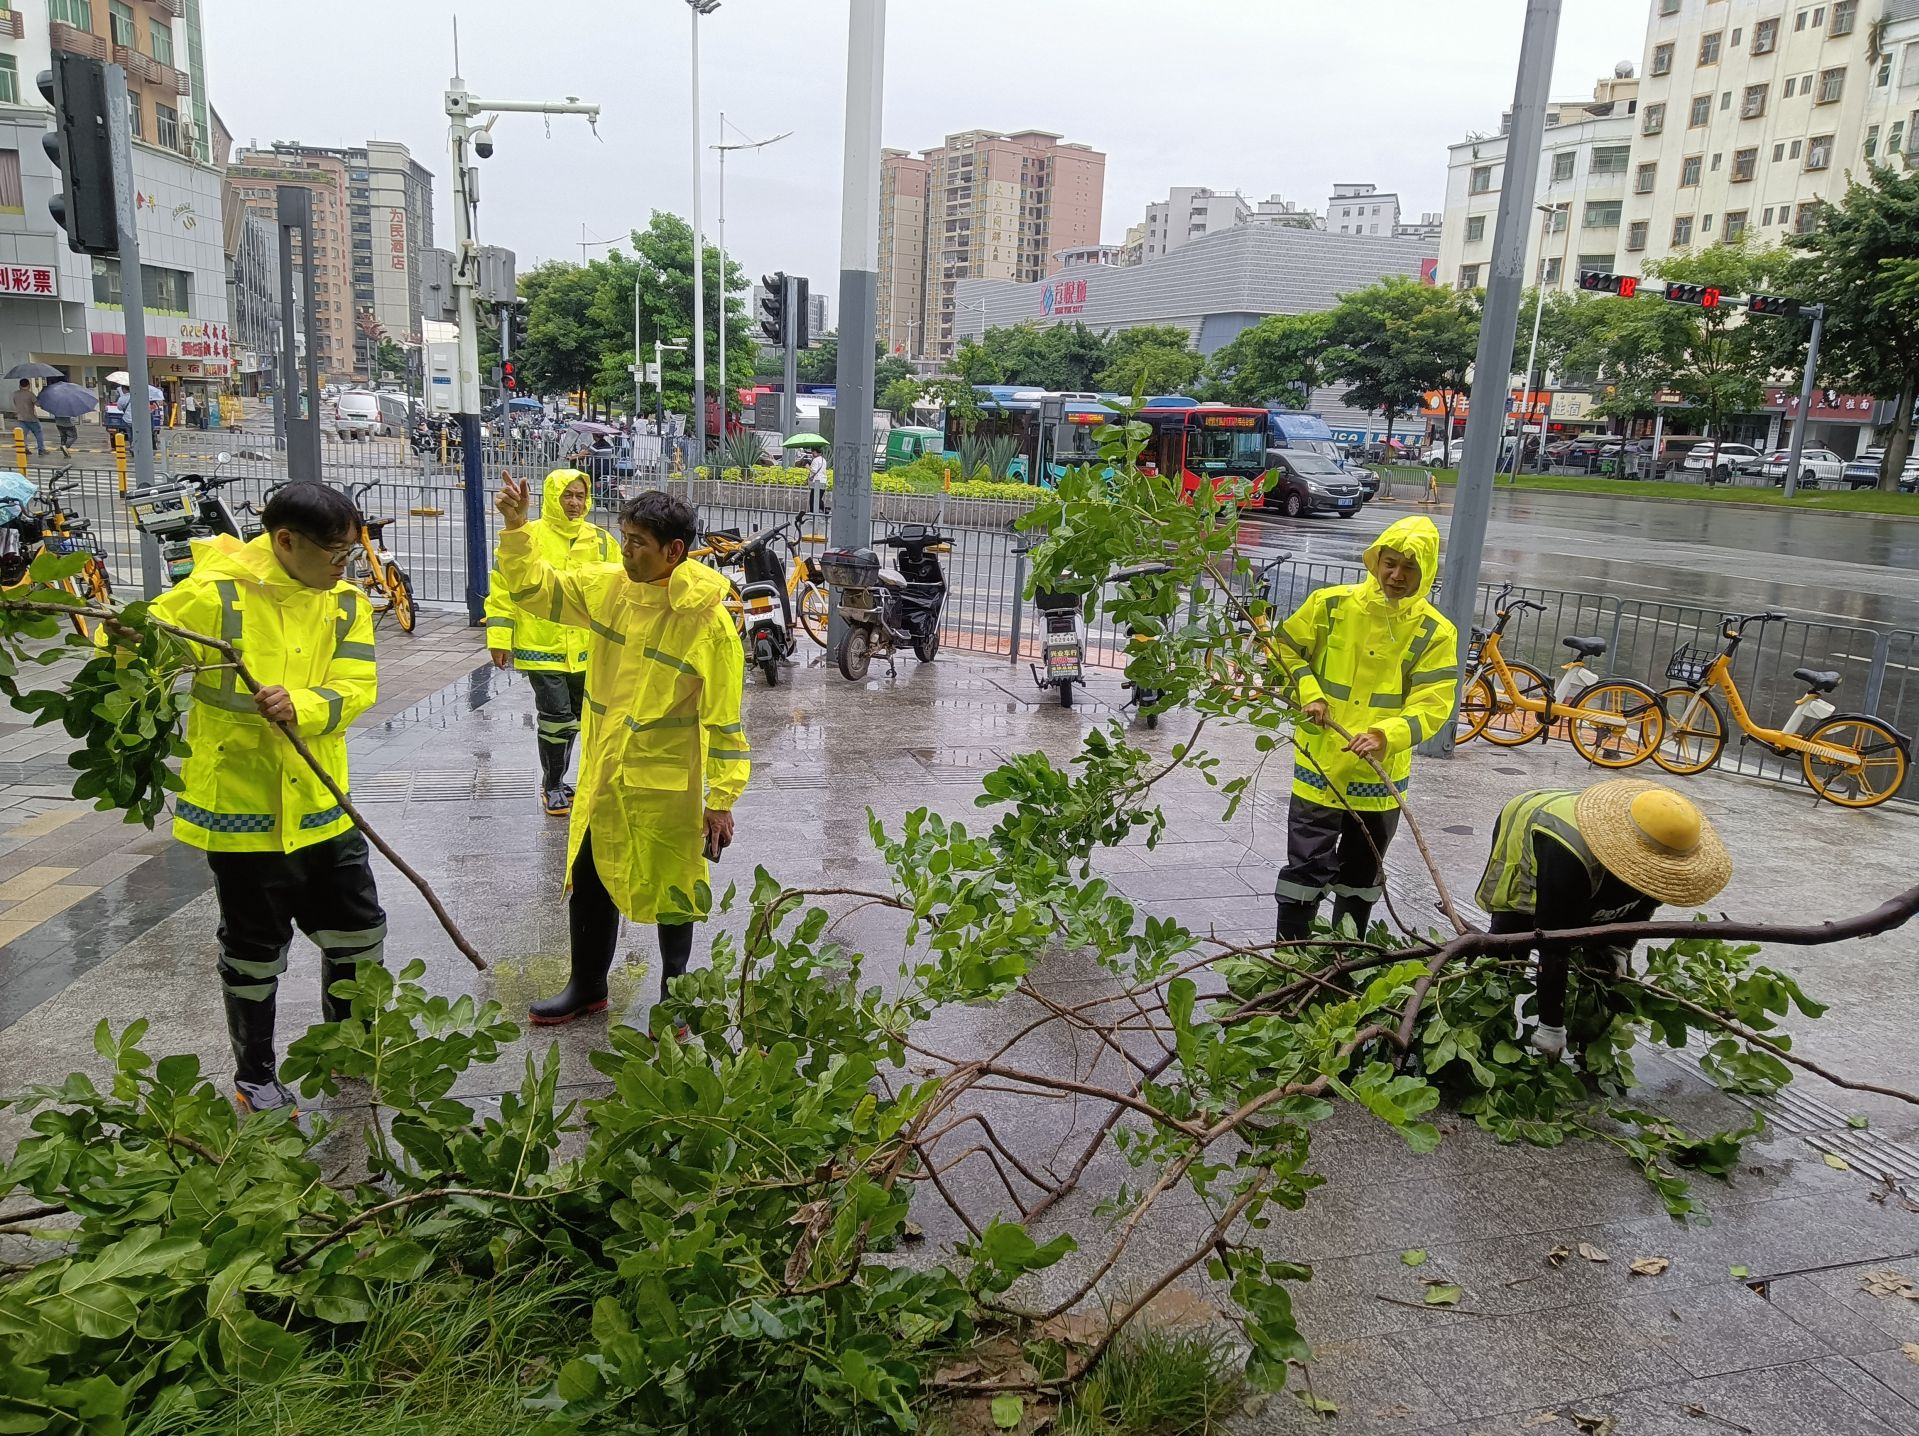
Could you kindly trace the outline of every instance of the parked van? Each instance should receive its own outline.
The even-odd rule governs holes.
[[[883,469],[906,465],[928,453],[939,454],[944,445],[943,431],[937,428],[913,426],[902,426],[889,429],[877,468]]]
[[[334,430],[341,439],[364,439],[381,430],[383,426],[379,396],[371,391],[349,390],[341,393],[334,399]]]

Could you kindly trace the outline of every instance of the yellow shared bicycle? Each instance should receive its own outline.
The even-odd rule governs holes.
[[[1847,808],[1873,808],[1897,793],[1906,780],[1912,740],[1874,715],[1836,712],[1824,696],[1838,688],[1840,673],[1799,667],[1792,675],[1808,685],[1783,727],[1775,729],[1758,724],[1747,710],[1732,673],[1732,661],[1748,625],[1786,620],[1784,612],[1768,612],[1724,617],[1721,630],[1722,646],[1718,653],[1683,645],[1668,662],[1667,679],[1676,684],[1659,695],[1666,715],[1665,733],[1653,760],[1670,774],[1687,775],[1706,770],[1719,760],[1728,736],[1728,712],[1746,737],[1785,759],[1798,754],[1807,784],[1823,799]]]

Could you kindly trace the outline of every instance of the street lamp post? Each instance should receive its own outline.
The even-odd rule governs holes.
[[[724,231],[725,223],[725,165],[727,154],[734,151],[760,150],[790,136],[790,130],[763,140],[730,144],[724,143],[726,120],[723,110],[720,114],[722,141],[710,147],[719,155],[718,226],[717,246],[720,271],[718,342],[719,376],[722,397],[721,416],[721,437],[725,438],[732,391],[727,366],[727,266]]]
[[[680,343],[666,343],[655,337],[656,360],[653,372],[656,392],[656,428],[661,446],[662,483],[665,477],[665,439],[663,393],[663,354],[668,351],[685,353],[688,345]]]
[[[1534,291],[1535,309],[1527,366],[1523,380],[1520,408],[1514,423],[1514,446],[1511,482],[1516,485],[1522,455],[1527,397],[1535,388],[1533,378],[1543,305],[1543,287],[1538,281],[1539,272],[1536,268]],[[1549,203],[1536,203],[1534,209],[1547,218],[1541,230],[1550,225],[1550,219],[1556,207]],[[1447,455],[1451,458],[1451,434],[1449,425]],[[1542,416],[1542,450],[1544,420]]]
[[[693,253],[692,337],[694,362],[693,414],[696,449],[695,465],[704,460],[706,442],[703,247],[702,210],[702,152],[700,116],[699,20],[719,8],[720,0],[687,0],[691,18],[691,100],[693,179],[691,218]]]

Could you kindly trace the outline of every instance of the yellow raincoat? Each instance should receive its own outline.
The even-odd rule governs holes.
[[[510,600],[496,557],[485,608],[487,647],[512,652],[514,667],[523,672],[583,672],[587,666],[587,630],[562,624],[528,614]],[[591,479],[576,469],[558,469],[545,476],[540,517],[526,524],[541,557],[556,571],[567,572],[586,565],[618,562],[618,542],[605,530],[583,519],[569,520],[561,503],[561,494],[573,481],[583,482],[591,494]]]
[[[1331,586],[1313,591],[1282,627],[1299,651],[1279,645],[1303,705],[1324,699],[1331,719],[1355,735],[1376,728],[1388,743],[1379,760],[1393,782],[1383,785],[1369,762],[1344,750],[1346,741],[1329,729],[1301,722],[1295,734],[1294,796],[1326,806],[1376,811],[1394,808],[1408,786],[1412,745],[1443,729],[1452,714],[1457,685],[1457,630],[1426,598],[1438,574],[1439,534],[1431,519],[1414,515],[1393,523],[1363,555],[1370,576],[1358,584]],[[1387,547],[1412,556],[1421,568],[1419,594],[1396,603],[1387,598],[1376,579],[1378,552]]]
[[[497,556],[511,600],[531,614],[590,630],[579,784],[568,836],[567,883],[582,842],[590,831],[597,873],[622,914],[645,924],[692,911],[669,896],[675,887],[692,899],[696,883],[705,880],[703,810],[729,811],[746,787],[751,764],[741,716],[744,657],[736,628],[723,603],[730,586],[721,574],[697,562],[682,562],[665,584],[635,584],[619,565],[585,567],[561,574],[540,557],[529,525],[502,533]]]
[[[194,543],[196,566],[186,579],[151,603],[151,613],[165,622],[232,642],[260,685],[286,687],[295,708],[297,731],[343,791],[349,782],[345,730],[377,697],[371,613],[363,593],[344,581],[325,591],[307,587],[285,573],[273,553],[270,534],[244,544],[228,535]],[[184,843],[209,851],[289,853],[346,832],[352,825],[339,805],[275,726],[259,715],[253,697],[230,669],[202,673],[193,680],[186,730],[189,753],[181,768],[184,789],[174,802],[173,834]]]

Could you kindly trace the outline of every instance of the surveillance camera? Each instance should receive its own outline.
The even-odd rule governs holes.
[[[482,159],[490,158],[494,151],[494,144],[489,134],[481,133],[474,138],[474,149],[477,156]]]

